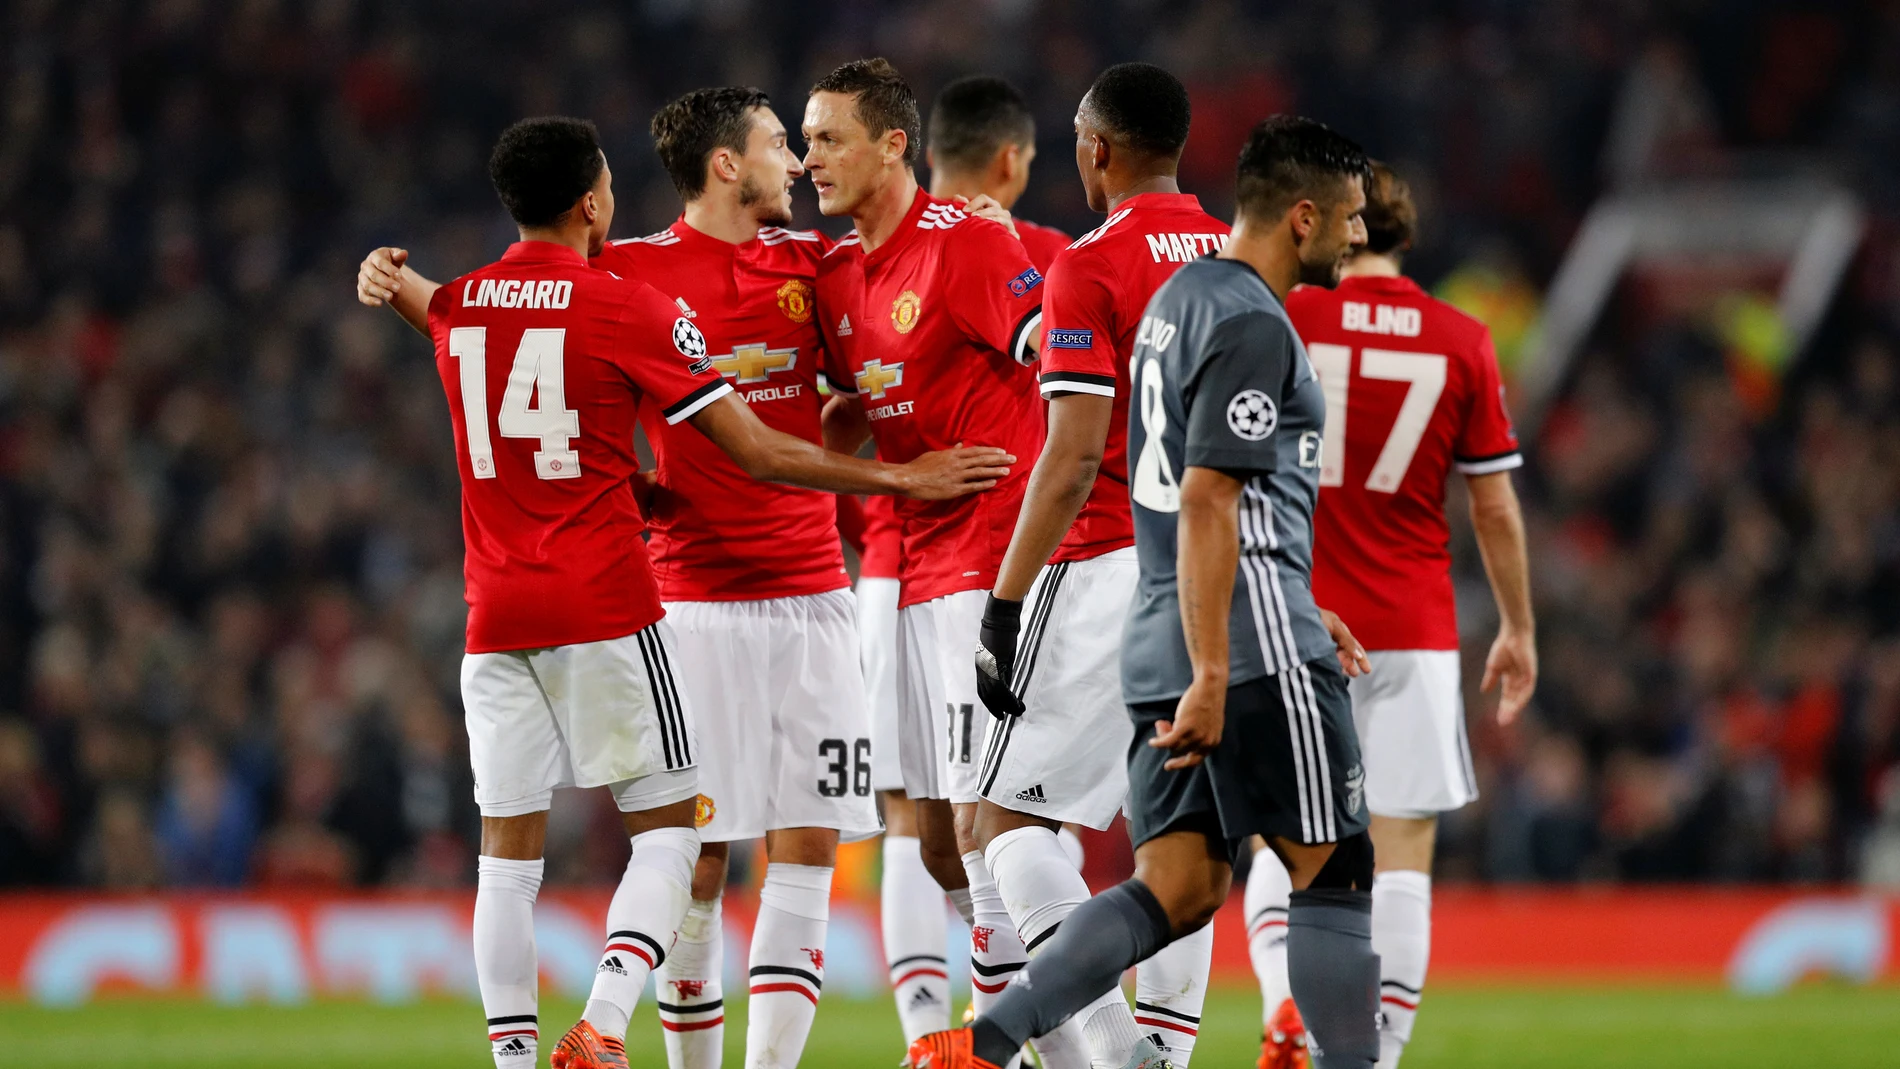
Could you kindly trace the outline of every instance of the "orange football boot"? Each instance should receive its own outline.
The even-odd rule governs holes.
[[[581,1020],[566,1033],[551,1053],[550,1060],[551,1069],[630,1069],[622,1040],[600,1035],[588,1021]]]
[[[1293,1000],[1288,997],[1275,1013],[1270,1026],[1263,1034],[1261,1054],[1256,1069],[1311,1069],[1307,1037],[1302,1018]]]
[[[910,1045],[908,1055],[909,1064],[916,1069],[1001,1069],[992,1063],[977,1057],[973,1051],[971,1030],[966,1027],[925,1035]]]

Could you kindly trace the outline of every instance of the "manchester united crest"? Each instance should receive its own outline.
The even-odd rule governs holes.
[[[714,819],[716,815],[716,806],[713,799],[704,794],[697,794],[695,801],[695,810],[694,819],[696,828],[703,828],[709,825]]]
[[[921,302],[915,291],[905,290],[894,300],[891,313],[891,319],[895,329],[901,334],[908,334],[916,325],[921,309]]]
[[[789,319],[795,323],[804,324],[812,318],[814,304],[814,295],[812,286],[801,278],[786,281],[778,290],[776,295],[778,308]]]

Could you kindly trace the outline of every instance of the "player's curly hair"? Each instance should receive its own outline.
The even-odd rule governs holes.
[[[1177,158],[1183,151],[1191,126],[1191,106],[1186,88],[1172,73],[1152,64],[1131,62],[1113,65],[1102,72],[1092,84],[1085,98],[1089,116],[1112,138],[1141,153],[1164,158]]]
[[[561,116],[527,118],[508,127],[499,138],[488,162],[491,181],[509,215],[522,227],[535,228],[551,226],[561,221],[583,195],[591,190],[605,166],[596,127],[591,121]]]
[[[1381,255],[1395,255],[1409,250],[1412,246],[1417,226],[1417,212],[1408,183],[1384,162],[1371,161],[1371,176],[1366,186],[1367,204],[1362,216],[1368,236],[1365,252]]]
[[[650,128],[657,154],[682,200],[691,202],[704,193],[707,182],[706,164],[714,150],[724,147],[743,154],[752,128],[753,111],[770,105],[766,92],[753,87],[717,87],[692,90],[668,103],[654,114]]]
[[[961,78],[945,86],[936,97],[929,119],[929,146],[936,168],[968,172],[986,168],[1005,145],[1034,145],[1036,125],[1026,100],[1015,86],[998,76],[978,75]]]
[[[1277,114],[1257,124],[1240,151],[1235,198],[1239,214],[1262,220],[1278,218],[1302,199],[1329,206],[1347,188],[1341,180],[1359,176],[1369,188],[1371,176],[1369,161],[1360,145],[1313,119]]]
[[[921,121],[916,95],[895,67],[886,59],[879,57],[852,61],[837,68],[813,85],[811,93],[830,92],[855,96],[855,115],[875,139],[894,128],[906,133],[905,163],[914,165],[921,148]]]

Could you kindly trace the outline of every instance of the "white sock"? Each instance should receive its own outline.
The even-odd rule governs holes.
[[[604,1036],[624,1040],[627,1024],[651,971],[663,964],[688,907],[693,872],[701,843],[695,828],[666,827],[632,837],[629,862],[608,908],[608,938],[582,1018]]]
[[[1396,870],[1375,875],[1373,887],[1372,943],[1381,963],[1381,1008],[1384,1022],[1380,1039],[1379,1069],[1394,1069],[1411,1035],[1427,971],[1431,928],[1431,877],[1424,872]]]
[[[656,995],[670,1069],[720,1069],[723,1046],[724,1026],[722,977],[724,952],[723,941],[722,898],[708,901],[692,899],[672,949],[656,973]]]
[[[478,884],[473,923],[473,946],[478,984],[487,1021],[493,1059],[498,1069],[533,1069],[538,1059],[538,964],[533,922],[533,908],[543,876],[544,862],[480,856],[478,860]]]
[[[949,1029],[951,1003],[945,955],[947,926],[942,889],[923,866],[917,837],[884,835],[881,892],[881,923],[884,949],[899,1020],[907,1044],[931,1032]]]
[[[1122,989],[1119,985],[1076,1014],[1074,1019],[1083,1019],[1085,1040],[1090,1048],[1092,1069],[1123,1069],[1131,1057],[1133,1049],[1142,1037],[1139,1028],[1130,1012]]]
[[[1244,916],[1247,924],[1249,953],[1262,993],[1264,1026],[1269,1027],[1276,1012],[1291,995],[1286,963],[1286,944],[1289,896],[1291,892],[1290,878],[1278,856],[1269,848],[1263,847],[1254,853],[1244,895]]]
[[[1025,945],[1000,895],[981,852],[972,851],[961,856],[968,881],[973,914],[971,939],[972,1005],[980,1016],[984,1013],[1028,960]]]
[[[974,907],[971,888],[966,887],[949,890],[944,893],[966,926],[974,926]]]
[[[1078,873],[1084,869],[1085,853],[1083,844],[1077,833],[1065,825],[1057,834],[1057,838],[1063,852]]]
[[[1090,896],[1089,889],[1056,834],[1040,826],[1015,829],[993,838],[984,856],[1000,896],[1031,957],[1049,941],[1064,918]],[[1077,1013],[1056,1032],[1033,1042],[1047,1069],[1065,1069],[1095,1063],[1121,1069],[1139,1035],[1124,996],[1118,986]],[[1086,1024],[1103,1012],[1107,1013],[1091,1032]]]
[[[1213,951],[1215,922],[1211,920],[1199,930],[1168,944],[1137,967],[1135,1021],[1177,1069],[1188,1068],[1201,1023]]]
[[[822,987],[833,868],[769,862],[760,891],[760,906],[750,948],[746,1069],[791,1069],[799,1064],[812,1024]]]

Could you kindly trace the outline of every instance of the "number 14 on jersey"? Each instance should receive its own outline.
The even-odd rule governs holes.
[[[523,330],[495,424],[502,437],[539,439],[540,447],[533,456],[537,478],[545,480],[578,478],[581,474],[580,458],[571,441],[580,435],[579,414],[565,403],[564,328],[538,328]],[[486,327],[454,327],[449,334],[449,352],[460,364],[459,380],[470,459],[475,478],[488,479],[496,476],[487,410]]]

